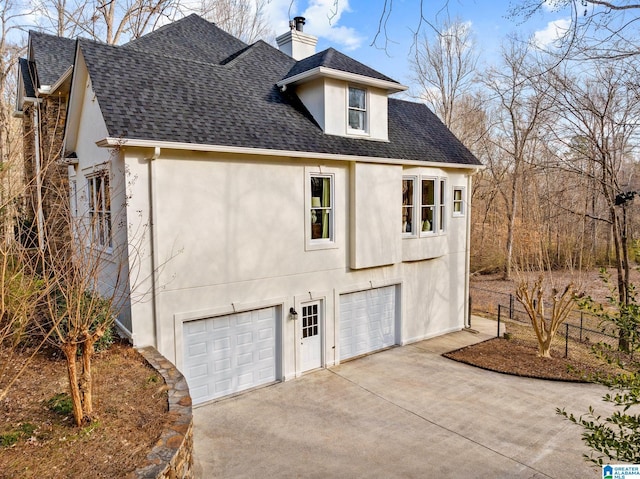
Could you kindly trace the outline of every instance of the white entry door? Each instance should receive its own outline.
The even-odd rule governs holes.
[[[301,364],[300,366],[302,372],[321,367],[322,363],[321,346],[321,339],[320,302],[314,302],[312,303],[306,303],[302,305],[302,320],[300,321],[301,333]]]

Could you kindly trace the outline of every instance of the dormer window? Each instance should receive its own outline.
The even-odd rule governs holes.
[[[367,111],[366,90],[354,87],[348,87],[348,129],[353,132],[362,133],[367,133]]]

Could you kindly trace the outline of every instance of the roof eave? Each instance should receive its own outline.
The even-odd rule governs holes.
[[[67,68],[67,69],[56,81],[56,82],[51,85],[41,85],[37,90],[38,95],[49,95],[57,91],[67,80],[71,78],[71,75],[73,71],[73,64]]]
[[[477,165],[460,163],[448,163],[419,160],[363,156],[339,154],[331,154],[319,152],[298,151],[218,145],[186,143],[178,142],[107,137],[96,142],[97,147],[112,148],[155,148],[175,150],[188,150],[193,151],[270,156],[331,161],[342,161],[415,166],[423,166],[445,168],[451,168],[475,171],[483,168],[482,164]]]
[[[280,88],[292,85],[304,83],[320,77],[337,79],[349,82],[363,84],[369,86],[387,90],[389,94],[408,90],[407,86],[395,82],[383,80],[353,73],[343,71],[325,67],[319,66],[288,78],[281,80],[275,84]]]

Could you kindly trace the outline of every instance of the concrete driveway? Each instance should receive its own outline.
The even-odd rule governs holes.
[[[464,331],[406,346],[395,348],[342,364],[329,370],[319,370],[294,380],[267,387],[194,409],[195,473],[200,478],[503,478],[601,478],[600,469],[585,462],[581,455],[587,451],[580,438],[581,429],[555,415],[555,407],[563,407],[582,414],[591,404],[600,409],[604,388],[600,386],[518,378],[482,370],[443,358],[440,353],[488,338],[496,323],[474,318],[473,327],[487,332],[476,334]]]

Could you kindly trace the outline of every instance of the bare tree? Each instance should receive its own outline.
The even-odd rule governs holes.
[[[413,72],[413,78],[419,89],[417,96],[425,100],[438,115],[445,125],[455,132],[464,115],[457,114],[456,107],[463,94],[468,104],[473,98],[471,94],[478,58],[469,24],[459,19],[451,20],[447,19],[441,25],[433,26],[431,36],[425,34],[415,48],[415,55],[411,62],[411,68]]]
[[[38,0],[35,6],[38,14],[40,28],[60,36],[72,37],[83,36],[106,42],[110,44],[117,44],[137,38],[154,29],[160,21],[166,18],[174,18],[180,0]]]
[[[627,304],[629,292],[629,253],[627,212],[628,201],[634,196],[631,182],[633,151],[638,143],[640,108],[640,99],[634,86],[639,70],[636,60],[589,63],[589,68],[578,75],[567,72],[554,74],[554,82],[558,116],[562,119],[554,130],[556,137],[564,146],[564,154],[558,159],[563,167],[577,175],[590,179],[592,184],[599,188],[590,192],[594,206],[598,197],[602,199],[605,215],[601,215],[593,206],[581,213],[609,225],[614,249],[619,299],[621,304]]]
[[[538,341],[538,357],[551,358],[551,343],[558,329],[567,318],[575,303],[576,293],[573,284],[569,284],[561,292],[553,287],[550,295],[551,305],[551,313],[545,318],[545,301],[544,280],[541,275],[531,287],[527,281],[520,281],[516,293],[516,298],[524,307],[529,317]]]
[[[550,6],[557,11],[566,12],[570,22],[569,27],[562,33],[555,45],[561,57],[577,59],[601,59],[605,58],[618,59],[640,55],[637,45],[640,39],[640,3],[626,0],[559,0],[552,2],[544,0],[521,0],[511,5],[510,12],[512,16],[523,18],[527,20]]]
[[[265,8],[270,0],[200,0],[200,4],[193,10],[206,19],[213,22],[219,27],[225,31],[249,44],[261,39],[266,40],[274,36],[274,33],[269,24],[265,12]]]
[[[497,182],[503,186],[498,190],[504,201],[507,219],[507,232],[505,250],[505,278],[511,278],[513,253],[517,218],[521,204],[523,183],[526,171],[535,161],[536,149],[539,145],[538,128],[543,122],[549,107],[546,82],[542,82],[540,74],[541,66],[534,61],[529,43],[511,38],[502,51],[502,66],[487,70],[484,82],[495,98],[497,105],[494,113],[495,121],[490,139],[494,146],[488,153],[487,158],[489,170]]]

